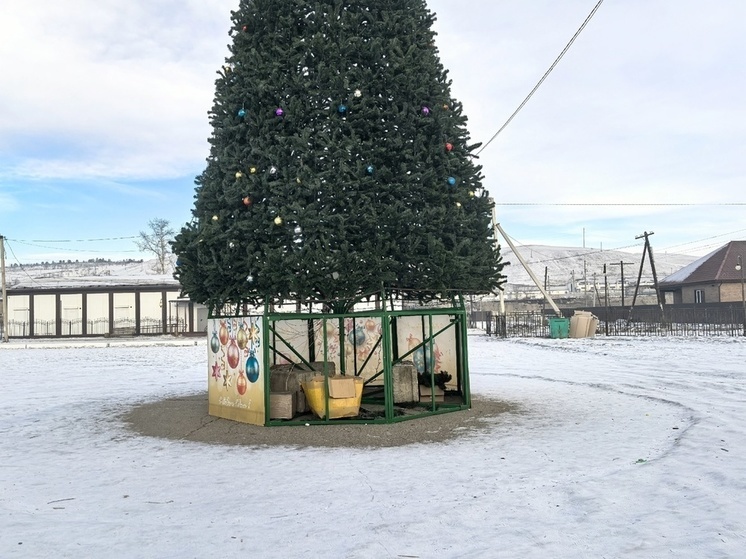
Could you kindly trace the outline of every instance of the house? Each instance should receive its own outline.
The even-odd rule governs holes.
[[[663,279],[659,284],[660,290],[665,298],[666,303],[681,304],[698,304],[711,303],[742,302],[742,295],[743,270],[736,270],[739,257],[746,265],[746,241],[732,241]]]

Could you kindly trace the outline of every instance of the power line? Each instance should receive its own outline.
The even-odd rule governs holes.
[[[710,203],[615,203],[577,203],[573,202],[567,203],[508,203],[495,202],[495,205],[502,206],[549,207],[707,207],[718,206],[716,207],[731,206],[746,206],[746,202]]]
[[[8,242],[8,238],[5,238],[5,246],[8,248],[14,259],[20,268],[33,284],[41,287],[41,285],[35,281],[35,280],[28,272],[15,254],[12,247]]]
[[[23,245],[46,249],[77,253],[113,253],[111,252],[120,253],[141,253],[137,250],[104,250],[82,249],[75,249],[56,246],[47,246],[19,240],[13,238],[13,241]]]
[[[503,131],[526,104],[559,62],[594,15],[604,0],[599,0],[596,5],[557,58],[524,100],[503,125],[492,137],[487,143],[483,145],[476,155],[478,155]]]
[[[126,240],[130,240],[140,238],[137,236],[127,236],[125,237],[112,237],[106,238],[84,239],[56,239],[48,240],[50,239],[42,240],[24,240],[12,239],[17,242],[36,243],[56,243],[79,242],[96,242],[105,241]]]

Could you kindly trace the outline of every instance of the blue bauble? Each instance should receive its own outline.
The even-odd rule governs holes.
[[[366,337],[365,332],[362,326],[357,326],[354,330],[349,332],[347,337],[350,343],[359,346],[363,345],[366,341]]]
[[[366,169],[366,173],[369,175],[373,175],[375,171],[375,169],[373,165],[369,165]]]
[[[347,113],[347,106],[343,104],[340,104],[338,107],[338,112],[343,115]]]
[[[447,181],[450,186],[455,186],[457,181],[456,178],[451,176],[452,177],[448,177]]]
[[[242,108],[238,112],[238,116],[243,118],[244,117],[246,116],[246,110]]]
[[[426,356],[429,363],[428,371],[433,371],[435,362],[431,355],[429,345],[426,345],[424,349],[421,347],[415,350],[413,357],[413,362],[418,373],[423,375],[425,372]]]
[[[246,362],[246,374],[248,379],[252,384],[258,381],[260,370],[259,363],[252,352]]]

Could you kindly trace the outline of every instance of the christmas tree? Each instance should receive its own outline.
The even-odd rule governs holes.
[[[461,292],[490,292],[502,283],[502,261],[491,228],[491,202],[481,187],[482,176],[473,154],[479,143],[471,145],[461,104],[451,96],[449,79],[440,62],[431,27],[435,18],[423,0],[242,0],[232,17],[230,54],[217,79],[215,99],[210,118],[213,129],[206,169],[198,178],[192,219],[177,236],[172,247],[178,258],[175,275],[191,298],[214,309],[228,303],[257,305],[293,300],[322,303],[334,312],[346,312],[358,301],[383,291],[424,301]]]

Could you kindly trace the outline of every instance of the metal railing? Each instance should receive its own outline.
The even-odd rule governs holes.
[[[659,307],[650,307],[629,309],[623,307],[595,308],[591,310],[599,321],[595,335],[625,336],[743,336],[744,314],[740,307],[728,305],[715,307],[666,307],[664,314]],[[487,334],[502,337],[550,337],[548,316],[538,311],[508,313],[504,315],[488,313],[487,317],[480,315],[480,320],[469,320],[474,327],[483,327]],[[574,309],[563,309],[563,316],[570,318],[574,313]]]

